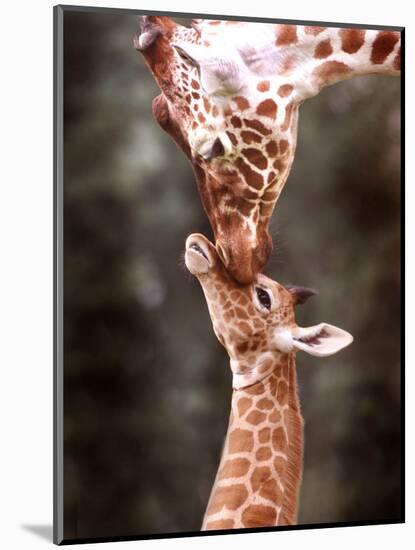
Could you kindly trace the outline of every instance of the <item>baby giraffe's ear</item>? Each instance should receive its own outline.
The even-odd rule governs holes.
[[[332,325],[325,323],[321,323],[311,327],[296,327],[292,332],[292,343],[295,349],[302,350],[312,355],[322,357],[328,356],[336,353],[347,346],[352,343],[353,339],[352,335],[346,331]]]
[[[316,290],[311,288],[293,285],[286,285],[285,288],[293,295],[294,305],[298,305],[303,304],[311,297],[318,294]]]

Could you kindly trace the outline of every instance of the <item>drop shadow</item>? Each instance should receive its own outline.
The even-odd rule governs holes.
[[[30,532],[49,542],[53,543],[53,529],[52,525],[47,525],[41,524],[43,525],[22,525],[21,527],[25,530]]]

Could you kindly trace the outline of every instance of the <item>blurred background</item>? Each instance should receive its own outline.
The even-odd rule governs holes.
[[[64,538],[104,537],[198,531],[217,468],[228,419],[232,379],[226,353],[214,337],[201,287],[184,270],[182,257],[185,238],[194,231],[213,236],[201,205],[192,171],[183,154],[152,119],[151,100],[160,92],[131,41],[137,29],[136,16],[69,12],[64,15],[64,426]],[[400,449],[400,80],[370,75],[330,87],[301,107],[298,146],[295,164],[273,217],[271,229],[275,250],[265,272],[283,284],[293,283],[317,288],[321,294],[297,310],[297,323],[304,326],[326,321],[352,332],[354,344],[334,357],[320,359],[298,354],[299,391],[305,423],[305,462],[299,514],[299,523],[396,520],[401,516]]]

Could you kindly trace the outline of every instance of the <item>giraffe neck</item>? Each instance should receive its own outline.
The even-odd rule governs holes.
[[[297,82],[293,85],[296,90],[297,99],[301,101],[318,94],[323,87],[357,76],[372,74],[390,75],[395,76],[400,74],[400,61],[401,39],[400,32],[357,29],[347,29],[316,27],[302,27],[298,26],[296,32],[298,42],[287,49],[286,56],[292,56],[292,75]],[[296,49],[295,55],[291,52]]]
[[[303,456],[303,420],[301,415],[297,393],[295,354],[281,354],[272,373],[250,386],[233,390],[230,418],[223,453],[202,526],[203,530],[274,526],[294,523],[296,517],[297,503],[302,472]]]
[[[357,75],[368,74],[381,74],[398,75],[400,71],[400,58],[401,36],[400,31],[294,25],[280,24],[258,24],[239,22],[212,22],[206,21],[201,24],[202,43],[206,42],[215,47],[218,56],[222,50],[224,58],[231,59],[224,44],[231,43],[248,70],[249,76],[244,77],[250,81],[245,83],[245,95],[251,96],[255,77],[282,79],[280,85],[291,90],[292,98],[301,101],[318,93],[323,86]],[[239,64],[239,70],[244,74],[243,65]]]

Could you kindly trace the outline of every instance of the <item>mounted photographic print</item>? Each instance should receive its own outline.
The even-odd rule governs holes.
[[[54,542],[59,544],[239,533],[291,529],[404,522],[403,417],[403,370],[401,365],[402,153],[403,28],[306,21],[290,21],[67,6],[54,7],[55,41],[55,309]]]

